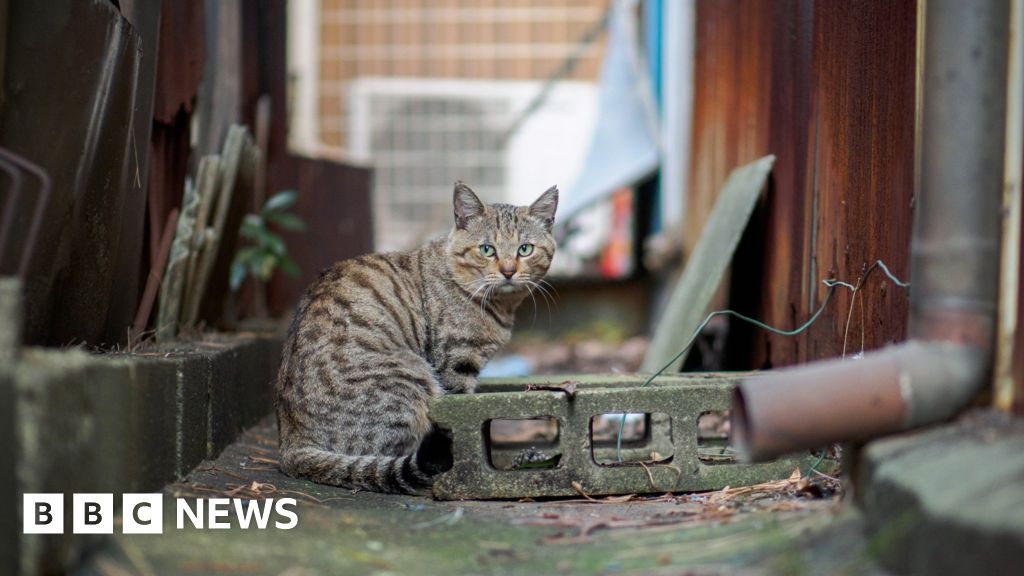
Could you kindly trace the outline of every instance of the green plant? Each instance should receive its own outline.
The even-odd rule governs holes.
[[[238,291],[247,276],[262,282],[268,281],[275,270],[279,271],[295,278],[299,272],[297,264],[287,253],[287,248],[282,237],[269,229],[271,224],[282,230],[297,231],[304,231],[306,227],[305,222],[298,216],[287,211],[297,201],[297,193],[291,189],[277,193],[268,199],[259,213],[247,214],[244,218],[239,231],[241,237],[248,241],[247,245],[239,249],[231,265],[230,284],[232,291]]]

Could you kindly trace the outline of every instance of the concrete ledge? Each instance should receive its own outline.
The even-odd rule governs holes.
[[[900,574],[1019,574],[1024,560],[1024,421],[999,413],[978,411],[954,423],[911,434],[875,441],[863,449],[860,475],[861,499],[874,540],[873,546],[883,564]]]
[[[272,392],[281,346],[279,337],[254,334],[212,337],[137,354],[90,355],[77,350],[25,349],[18,361],[0,368],[0,398],[11,398],[12,418],[2,431],[1,443],[13,446],[16,476],[14,489],[7,492],[11,510],[20,510],[22,492],[64,492],[69,507],[72,492],[112,492],[117,502],[121,493],[157,491],[166,483],[180,479],[204,459],[213,458],[246,427],[254,424],[272,410]],[[76,553],[69,534],[62,536],[20,535],[20,516],[13,516],[21,542],[21,573],[59,572]],[[75,546],[88,541],[76,537]],[[64,519],[70,533],[70,515]]]
[[[811,464],[792,457],[765,464],[706,464],[698,458],[697,420],[703,412],[728,410],[736,375],[703,375],[661,378],[649,387],[638,387],[645,377],[638,375],[604,375],[482,381],[477,394],[444,396],[431,404],[431,418],[453,434],[454,468],[435,479],[434,496],[443,499],[488,498],[509,498],[576,495],[575,482],[588,494],[596,495],[651,492],[711,490],[784,478],[800,465]],[[666,414],[671,420],[671,461],[656,464],[607,466],[596,463],[590,429],[592,416],[620,412]],[[492,466],[486,430],[489,420],[538,417],[554,417],[560,426],[557,453],[562,455],[557,467],[549,469],[499,470]],[[556,385],[569,379],[576,383],[575,395],[551,391],[524,391],[527,384]]]
[[[19,451],[14,439],[16,434],[15,423],[15,414],[14,389],[10,375],[0,370],[0,489],[4,490],[8,504],[21,504],[12,502],[13,497],[20,498],[20,494],[12,494],[17,483],[16,469],[14,464],[17,460]],[[0,574],[15,574],[19,573],[20,557],[19,539],[22,530],[20,515],[12,512],[19,508],[5,507],[5,511],[0,517]]]
[[[7,364],[13,362],[21,343],[21,333],[23,320],[21,290],[21,284],[19,280],[9,277],[0,277],[0,365]]]

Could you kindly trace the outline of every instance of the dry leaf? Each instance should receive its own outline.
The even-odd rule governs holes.
[[[552,391],[565,393],[569,398],[573,398],[575,395],[578,382],[577,381],[566,381],[556,385],[538,385],[528,384],[526,390],[527,392],[534,391]]]

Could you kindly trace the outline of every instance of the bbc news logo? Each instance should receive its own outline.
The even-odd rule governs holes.
[[[295,509],[297,502],[294,498],[268,499],[260,501],[231,498],[192,499],[176,498],[176,529],[180,530],[189,527],[200,529],[229,529],[233,525],[228,519],[233,515],[241,529],[253,528],[263,530],[269,527],[286,530],[297,527],[298,519]],[[23,497],[23,534],[63,534],[65,527],[65,495],[60,493],[25,493]],[[72,532],[76,534],[110,534],[114,532],[115,509],[113,493],[72,494]],[[121,501],[121,531],[125,534],[162,534],[164,529],[163,516],[163,494],[144,494],[123,494]]]

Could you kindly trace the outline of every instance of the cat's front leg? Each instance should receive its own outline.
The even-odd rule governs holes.
[[[474,392],[477,384],[477,377],[484,361],[476,358],[461,358],[452,360],[440,376],[441,384],[447,393],[464,393],[468,394]]]

